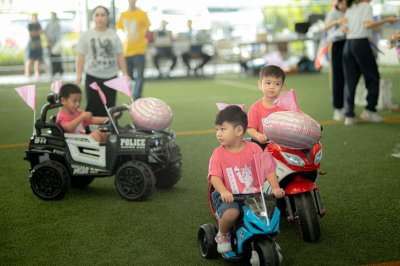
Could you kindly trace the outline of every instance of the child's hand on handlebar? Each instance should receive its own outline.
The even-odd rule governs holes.
[[[83,112],[81,115],[83,119],[87,120],[91,120],[92,118],[92,113],[90,112]]]
[[[256,140],[260,143],[262,144],[266,144],[268,139],[267,139],[266,135],[262,134],[260,134],[258,135]]]
[[[220,193],[222,201],[228,203],[230,203],[234,201],[234,198],[232,193],[227,190],[224,191]]]
[[[285,196],[285,193],[283,189],[281,188],[274,188],[273,190],[272,188],[272,192],[277,199],[279,199]]]

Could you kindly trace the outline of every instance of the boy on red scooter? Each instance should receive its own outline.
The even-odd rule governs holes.
[[[267,143],[267,138],[264,132],[263,128],[262,119],[268,117],[271,113],[281,111],[287,111],[283,107],[277,106],[274,102],[278,97],[282,90],[285,85],[285,73],[280,67],[273,65],[269,65],[262,68],[259,73],[258,88],[263,92],[263,97],[253,104],[250,108],[248,112],[248,128],[247,133],[251,136],[252,140],[260,145],[264,149]]]

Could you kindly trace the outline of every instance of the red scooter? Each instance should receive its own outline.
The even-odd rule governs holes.
[[[327,213],[321,200],[320,193],[315,183],[318,176],[327,174],[319,170],[322,157],[322,146],[320,142],[316,144],[310,149],[302,150],[298,150],[282,147],[275,143],[270,142],[265,149],[273,156],[277,164],[276,173],[280,186],[285,190],[286,196],[281,201],[279,205],[283,214],[286,208],[287,220],[290,222],[295,219],[299,220],[300,229],[303,240],[307,242],[317,242],[320,237],[320,228],[317,214],[322,217]],[[268,194],[273,192],[268,182],[264,183],[264,191]]]

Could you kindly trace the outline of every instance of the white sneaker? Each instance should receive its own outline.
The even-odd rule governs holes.
[[[391,156],[392,156],[396,158],[400,158],[400,144],[395,145],[397,146],[392,150],[392,152]]]
[[[344,119],[345,118],[343,109],[335,109],[333,115],[333,120],[338,121],[343,121]]]
[[[360,115],[360,118],[365,121],[373,122],[378,123],[383,122],[383,117],[382,117],[378,114],[376,112],[372,112],[368,110],[364,110]]]
[[[356,122],[356,118],[354,117],[345,117],[344,121],[344,125],[349,126],[351,126],[355,124]]]
[[[217,243],[217,251],[222,254],[225,253],[232,251],[231,240],[230,233],[222,234],[219,231],[216,237],[215,236],[215,240]]]
[[[397,152],[392,153],[391,156],[398,158],[400,158],[400,150],[399,152],[395,153]]]

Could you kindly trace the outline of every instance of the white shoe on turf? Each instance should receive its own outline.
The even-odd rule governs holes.
[[[383,122],[383,117],[376,113],[368,110],[365,110],[360,114],[360,118],[365,121],[377,123]]]
[[[396,158],[400,158],[400,144],[395,145],[397,146],[392,150],[392,152],[391,156],[392,156]]]
[[[338,121],[343,121],[344,119],[345,118],[343,109],[335,109],[333,115],[333,120]]]
[[[356,122],[356,118],[354,117],[345,117],[344,121],[344,125],[347,126],[351,126],[355,124]]]

